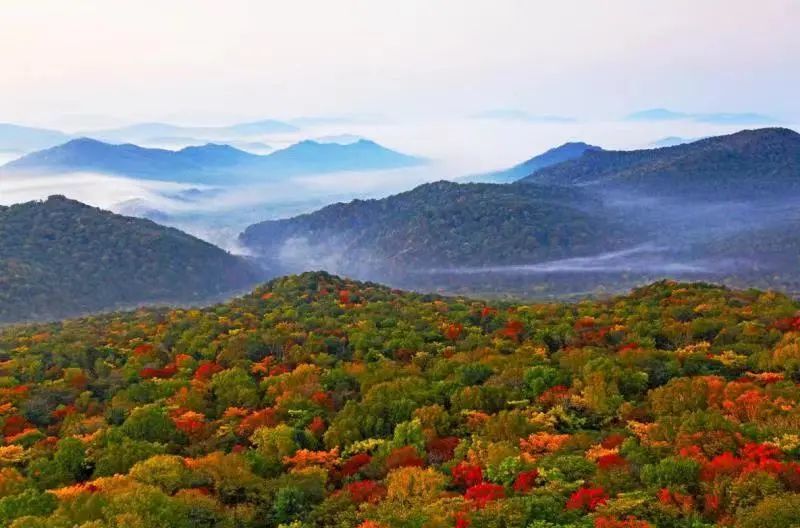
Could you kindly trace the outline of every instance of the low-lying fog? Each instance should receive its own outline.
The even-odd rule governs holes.
[[[743,127],[711,125],[686,121],[648,122],[536,123],[509,120],[461,119],[435,122],[364,124],[356,123],[311,127],[291,135],[238,138],[230,138],[230,142],[263,144],[277,150],[302,139],[335,138],[343,135],[364,137],[398,151],[431,159],[431,164],[419,168],[363,172],[344,172],[295,177],[280,185],[266,181],[244,186],[224,187],[128,179],[101,174],[86,173],[51,176],[0,177],[0,204],[7,205],[60,194],[103,208],[126,214],[149,217],[156,221],[174,226],[236,252],[236,235],[248,225],[262,220],[280,218],[311,211],[330,203],[358,198],[378,198],[410,189],[422,183],[444,179],[455,180],[463,176],[508,167],[568,141],[584,141],[609,149],[650,148],[656,141],[669,136],[700,137],[733,132]],[[171,138],[169,144],[147,144],[152,147],[179,148],[187,146]],[[0,152],[0,163],[16,158],[16,153]]]

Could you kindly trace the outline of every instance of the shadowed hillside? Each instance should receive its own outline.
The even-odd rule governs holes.
[[[150,221],[116,215],[58,196],[54,196],[43,202],[33,202],[0,208],[0,322],[36,319],[52,319],[95,311],[154,302],[201,302],[250,286],[260,276],[250,264],[218,248],[175,229],[163,227]]]
[[[601,217],[602,203],[581,191],[550,187],[526,186],[518,188],[504,185],[436,182],[381,200],[358,200],[345,204],[335,204],[313,213],[285,220],[269,221],[249,227],[240,237],[244,244],[266,260],[269,269],[285,271],[318,267],[369,277],[385,277],[391,273],[405,274],[408,270],[471,265],[512,264],[529,261],[540,261],[609,250],[620,246],[625,230],[612,217]]]
[[[621,190],[675,197],[686,195],[693,200],[702,199],[751,199],[757,197],[784,196],[788,193],[800,192],[800,134],[785,128],[769,128],[754,130],[746,130],[730,135],[713,137],[686,144],[656,149],[629,151],[590,151],[579,158],[542,169],[523,179],[520,183],[590,186],[604,191]]]

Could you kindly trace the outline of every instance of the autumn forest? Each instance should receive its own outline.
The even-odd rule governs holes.
[[[0,0],[0,528],[800,528],[800,0],[607,1],[437,0]]]
[[[574,303],[508,304],[408,293],[318,272],[277,279],[236,300],[204,309],[146,309],[54,323],[11,327],[0,333],[0,526],[13,528],[198,527],[369,528],[502,528],[790,527],[800,522],[800,303],[775,293],[663,281],[615,298]]]

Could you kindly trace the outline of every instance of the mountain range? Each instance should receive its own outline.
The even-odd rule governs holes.
[[[767,115],[749,112],[733,112],[726,113],[722,112],[714,113],[693,113],[679,112],[661,108],[654,108],[632,113],[624,118],[629,121],[659,121],[688,120],[702,123],[720,125],[755,125],[778,124],[779,120]]]
[[[140,143],[140,146],[151,148],[166,148],[170,150],[176,150],[191,146],[202,146],[208,144],[207,140],[196,138],[176,136],[160,136],[150,138]],[[235,141],[224,141],[224,144],[249,153],[258,154],[265,154],[270,152],[274,149],[265,143],[258,141]]]
[[[112,143],[131,142],[143,142],[155,137],[190,137],[208,140],[226,141],[237,138],[292,133],[301,130],[297,126],[280,121],[267,119],[224,126],[185,126],[162,123],[142,123],[110,129],[82,131],[80,135]]]
[[[0,209],[0,320],[47,318],[152,301],[196,302],[251,283],[259,277],[319,268],[417,290],[536,297],[575,295],[624,288],[665,277],[707,280],[800,292],[800,211],[796,198],[800,187],[800,135],[790,130],[775,128],[744,131],[671,147],[634,151],[606,151],[581,144],[580,156],[540,168],[517,182],[503,184],[435,182],[387,198],[334,204],[308,214],[280,220],[257,223],[244,230],[239,241],[252,256],[248,262],[183,233],[146,221],[114,215],[61,197]],[[86,165],[83,170],[119,170],[153,176],[153,167],[175,174],[241,167],[265,162],[297,171],[348,167],[371,159],[375,144],[365,141],[344,145],[304,142],[269,156],[255,156],[224,145],[209,145],[172,152],[81,139],[68,144],[110,165]],[[76,167],[81,158],[44,155],[46,151],[27,158],[44,167]],[[312,161],[321,152],[338,161],[323,165]],[[54,149],[60,155],[73,149]]]
[[[69,136],[59,131],[39,128],[29,127],[5,123],[0,123],[0,152],[28,152],[34,150],[45,149],[65,142],[69,140]]]
[[[794,198],[800,190],[800,135],[788,129],[759,129],[706,139],[673,147],[627,152],[586,149],[580,157],[545,167],[513,184],[435,183],[387,198],[333,205],[307,215],[256,224],[244,231],[239,240],[275,273],[320,268],[422,290],[446,288],[462,291],[536,295],[574,293],[604,287],[618,289],[666,276],[725,281],[800,291],[799,231],[788,228],[799,223],[800,208]]]
[[[53,174],[84,171],[105,173],[136,178],[199,183],[236,183],[322,172],[390,169],[418,165],[425,160],[393,151],[368,140],[361,140],[346,145],[305,141],[266,155],[252,154],[230,146],[210,143],[202,146],[184,148],[178,151],[140,147],[132,144],[115,145],[88,138],[79,138],[55,147],[31,153],[0,167],[0,174]]]
[[[621,190],[669,196],[684,196],[690,192],[694,198],[732,198],[752,199],[754,195],[769,195],[786,196],[786,192],[800,191],[800,134],[786,128],[768,128],[755,130],[745,130],[731,135],[711,137],[690,143],[665,148],[628,151],[589,150],[581,157],[542,169],[520,180],[525,183],[595,187],[602,191]]]
[[[120,216],[59,196],[53,196],[45,201],[0,207],[0,323],[37,319],[53,319],[115,308],[135,306],[144,303],[198,303],[220,298],[253,285],[262,275],[255,266],[214,246],[175,229],[164,227],[148,220]]]
[[[7,123],[0,123],[0,152],[14,152],[27,153],[60,145],[70,140],[85,137],[111,143],[166,143],[165,138],[180,139],[182,143],[192,143],[212,141],[230,143],[243,142],[245,138],[252,138],[267,135],[293,133],[300,130],[299,126],[276,120],[262,120],[223,126],[207,126],[199,127],[185,126],[162,123],[140,123],[111,129],[87,130],[77,133],[67,133],[57,130],[25,126]]]

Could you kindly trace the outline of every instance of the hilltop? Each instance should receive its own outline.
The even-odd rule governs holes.
[[[800,133],[784,128],[767,128],[754,130],[746,130],[729,135],[712,137],[686,144],[655,149],[627,151],[613,151],[593,150],[576,159],[545,168],[521,180],[520,183],[590,186],[603,190],[619,190],[673,197],[683,195],[693,199],[704,197],[715,199],[750,199],[760,197],[786,196],[787,192],[800,191]]]
[[[603,150],[601,148],[581,142],[568,142],[529,159],[510,168],[475,176],[469,177],[468,181],[492,183],[510,183],[531,175],[541,169],[580,157],[587,151]]]
[[[117,215],[59,196],[54,196],[43,202],[33,202],[0,208],[0,322],[56,318],[147,303],[194,303],[205,302],[250,286],[261,276],[250,264],[218,248],[175,229],[164,227],[150,221]]]

